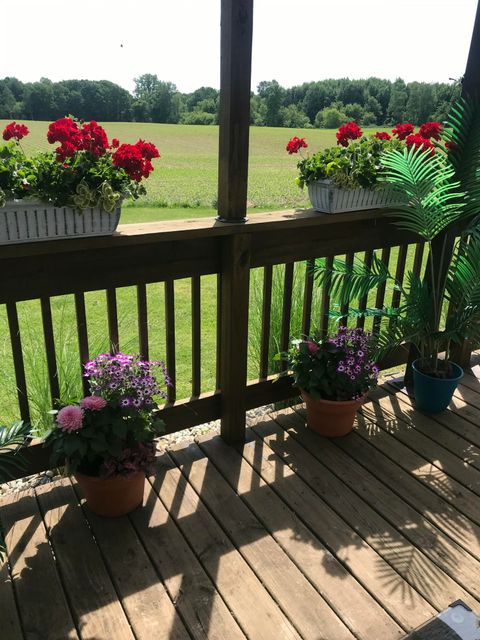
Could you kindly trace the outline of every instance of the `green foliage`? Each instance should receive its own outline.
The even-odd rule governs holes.
[[[380,175],[380,180],[392,186],[400,199],[404,200],[406,204],[396,207],[395,216],[399,210],[402,214],[396,224],[401,228],[418,234],[428,241],[432,240],[451,224],[459,220],[466,215],[464,205],[465,193],[460,190],[460,183],[454,179],[455,171],[445,154],[439,152],[431,154],[413,146],[409,149],[387,149],[379,161],[384,170]]]
[[[29,194],[31,190],[35,188],[36,184],[36,174],[34,162],[26,157],[20,145],[11,139],[10,141],[0,147],[0,206],[4,206],[6,200],[21,198]]]
[[[333,129],[337,128],[348,120],[346,113],[335,107],[326,107],[317,113],[315,117],[315,126],[319,128],[326,128]]]
[[[299,161],[297,167],[299,171],[299,183],[301,187],[317,180],[330,179],[337,186],[348,188],[362,187],[367,188],[375,188],[385,170],[380,165],[380,156],[387,150],[404,148],[404,143],[395,139],[387,140],[380,140],[371,136],[350,143],[348,147],[336,146],[318,152]]]
[[[480,221],[478,205],[479,189],[476,177],[480,168],[480,118],[476,101],[461,100],[454,106],[450,120],[448,137],[455,143],[454,152],[447,155],[439,149],[433,154],[428,150],[416,149],[406,150],[390,149],[381,157],[382,180],[390,184],[406,202],[390,213],[399,227],[416,233],[427,241],[430,251],[427,271],[422,278],[412,272],[408,272],[405,284],[397,281],[375,255],[371,270],[355,261],[351,268],[342,261],[335,263],[330,271],[324,262],[317,262],[315,269],[320,279],[329,278],[333,284],[333,294],[340,305],[365,296],[380,283],[393,279],[401,297],[400,306],[394,315],[387,308],[371,310],[365,314],[376,315],[381,318],[381,330],[378,337],[378,357],[406,341],[410,342],[418,349],[425,372],[438,376],[448,375],[448,359],[452,342],[460,342],[467,337],[478,344],[480,340]],[[456,223],[468,221],[472,216],[476,217],[457,242],[452,257],[447,250],[448,235]],[[443,365],[438,361],[438,354],[442,349],[446,350],[446,359]],[[443,311],[448,303],[451,313],[444,320]]]
[[[336,401],[352,400],[360,398],[376,385],[378,370],[371,357],[372,338],[360,329],[348,330],[341,326],[336,335],[331,338],[308,337],[293,340],[290,350],[286,353],[278,354],[277,358],[286,361],[288,368],[293,374],[295,386],[305,391],[315,399],[322,399]]]

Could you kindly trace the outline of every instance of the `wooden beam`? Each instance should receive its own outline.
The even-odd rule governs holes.
[[[218,220],[222,222],[239,222],[246,221],[249,139],[251,71],[253,12],[253,0],[221,0],[221,71],[220,76],[219,149],[218,206]]]
[[[465,73],[462,82],[462,93],[469,95],[480,94],[480,1],[478,2],[477,8],[468,58]]]

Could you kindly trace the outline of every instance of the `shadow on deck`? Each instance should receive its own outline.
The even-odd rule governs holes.
[[[306,430],[303,408],[286,409],[250,426],[247,443],[236,451],[214,434],[160,454],[157,475],[146,487],[144,507],[127,517],[111,520],[97,518],[82,505],[77,486],[67,479],[3,499],[0,514],[8,534],[9,564],[2,567],[0,577],[1,640],[130,639],[235,639],[388,640],[401,637],[459,598],[480,612],[480,422],[480,373],[475,365],[458,389],[449,411],[431,418],[414,410],[408,396],[393,386],[389,376],[358,415],[355,433],[337,440],[325,440]]]

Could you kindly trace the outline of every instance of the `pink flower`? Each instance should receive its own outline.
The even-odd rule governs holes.
[[[74,405],[70,405],[61,409],[58,413],[57,418],[57,422],[61,430],[69,432],[78,430],[82,427],[83,413],[82,409],[78,406]]]
[[[88,409],[94,411],[98,411],[102,409],[107,405],[107,401],[103,398],[99,396],[95,396],[91,395],[93,396],[88,396],[84,398],[80,401],[80,407],[84,409]]]
[[[308,350],[311,355],[313,355],[318,351],[319,347],[315,342],[311,341],[308,341],[306,342]]]

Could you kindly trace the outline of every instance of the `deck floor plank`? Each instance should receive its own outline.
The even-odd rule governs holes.
[[[480,430],[478,426],[480,423],[480,414],[473,413],[472,408],[459,397],[455,395],[448,411],[437,414],[434,417],[435,422],[452,431],[480,449]],[[413,405],[406,389],[392,383],[399,382],[399,375],[385,376],[388,383],[383,387],[391,393],[402,394],[402,398],[411,406]]]
[[[199,441],[202,447],[227,479],[236,487],[239,494],[255,512],[280,545],[285,549],[358,638],[370,640],[374,637],[393,639],[403,635],[401,628],[347,570],[353,565],[357,569],[366,566],[377,558],[376,554],[358,538],[359,550],[351,539],[357,535],[349,529],[317,499],[312,502],[309,498],[308,488],[301,483],[299,488],[294,472],[282,462],[276,464],[269,459],[272,453],[257,438],[242,448],[243,461],[235,456],[236,452],[218,438]],[[404,604],[403,611],[399,611],[399,616],[404,618],[407,626],[413,620],[424,620],[425,616],[416,615]],[[340,546],[342,550],[340,562],[334,552]],[[427,606],[426,617],[434,610]],[[389,592],[389,598],[397,599],[396,595]],[[309,527],[305,526],[302,520],[307,520]]]
[[[245,640],[245,636],[202,566],[173,519],[155,492],[151,484],[147,483],[145,488],[144,507],[136,510],[129,516],[138,534],[180,615],[190,634],[194,640]],[[161,479],[163,472],[160,466],[157,479]]]
[[[169,451],[185,476],[202,498],[206,505],[264,585],[283,609],[289,619],[305,640],[353,640],[354,636],[272,537],[231,487],[196,443],[186,447],[177,447]]]
[[[458,457],[461,465],[465,463],[474,467],[480,474],[480,447],[470,441],[466,438],[462,428],[469,423],[460,418],[463,427],[451,429],[451,424],[458,425],[458,416],[450,410],[443,415],[442,423],[446,428],[439,429],[437,417],[420,412],[415,408],[414,403],[406,392],[398,392],[394,386],[387,384],[374,392],[372,399],[380,404],[386,415],[391,414],[397,416],[410,427],[420,432]],[[477,438],[479,429],[473,426]],[[472,474],[467,470],[468,478]],[[472,476],[477,477],[475,471]]]
[[[289,433],[305,446],[312,455],[347,485],[344,503],[355,502],[352,491],[363,501],[369,504],[388,523],[387,527],[378,519],[375,531],[365,538],[375,549],[380,532],[390,538],[396,551],[389,553],[387,544],[382,545],[387,553],[385,557],[402,575],[406,568],[406,579],[412,578],[412,585],[439,609],[443,609],[456,598],[460,597],[468,600],[473,608],[479,608],[480,586],[480,563],[448,536],[443,533],[375,477],[375,473],[369,471],[355,461],[349,454],[352,438],[338,440],[338,447],[329,440],[321,439],[305,428],[305,417],[303,408],[298,414],[281,413],[277,421],[288,428]],[[313,480],[306,478],[312,486],[319,485],[314,475]],[[303,464],[301,474],[304,478],[303,467],[312,469],[312,465]],[[405,558],[408,558],[408,565],[404,570]]]
[[[137,640],[186,640],[190,637],[137,535],[127,516],[119,518],[102,518],[92,512],[83,504],[84,514],[91,528],[117,592]],[[74,482],[74,489],[80,498],[81,493],[78,485]]]
[[[467,518],[439,495],[428,488],[396,462],[401,459],[403,452],[401,444],[392,439],[393,445],[391,452],[392,458],[385,454],[380,446],[379,450],[376,446],[378,439],[368,437],[366,430],[369,426],[364,416],[358,415],[356,429],[347,442],[340,440],[334,443],[339,446],[362,465],[369,470],[383,483],[456,542],[475,558],[480,561],[480,527]]]
[[[375,479],[361,468],[356,468],[353,460],[345,460],[346,455],[326,439],[320,438],[305,428],[305,420],[295,412],[283,412],[276,417],[278,423],[265,424],[256,430],[277,455],[290,461],[303,481],[337,513],[358,534],[378,553],[377,566],[370,564],[375,578],[380,574],[379,560],[383,560],[393,570],[383,576],[382,585],[384,592],[387,587],[396,590],[399,610],[409,608],[409,613],[425,618],[426,612],[432,612],[432,606],[439,611],[461,594],[473,605],[479,604],[464,589],[441,570],[422,550],[422,543],[418,548],[379,513],[388,506],[382,501],[392,500],[392,495],[384,495],[382,484],[375,485]],[[395,512],[393,505],[389,504],[391,518],[405,522],[407,505],[400,500]],[[368,576],[368,570],[364,569],[362,579]],[[286,435],[281,426],[294,436]],[[334,474],[333,469],[340,475],[342,480]],[[459,546],[457,551],[465,553]],[[367,499],[376,507],[369,505]]]
[[[0,567],[0,638],[7,640],[241,640],[397,640],[458,597],[480,612],[480,375],[480,354],[474,355],[472,371],[467,371],[448,411],[431,417],[417,411],[405,391],[391,385],[392,375],[357,415],[355,433],[332,442],[319,437],[306,429],[303,408],[286,409],[259,419],[247,432],[246,444],[232,449],[219,437],[209,433],[193,443],[183,443],[158,457],[158,476],[146,483],[144,505],[125,518],[108,520],[94,516],[82,502],[79,490],[68,478],[25,492],[0,498],[0,518],[7,531],[8,561]]]
[[[19,614],[18,612],[13,589],[13,583],[8,568],[7,560],[0,562],[0,617],[2,632],[8,640],[24,640]]]
[[[229,608],[234,614],[249,640],[297,640],[301,638],[241,555],[223,531],[189,483],[176,466],[169,468],[166,463],[152,484],[158,492],[160,498],[178,525]],[[163,462],[167,463],[165,453]],[[252,617],[252,611],[257,612]]]
[[[49,538],[56,556],[63,584],[82,640],[97,638],[110,637],[116,640],[133,640],[134,636],[111,581],[97,546],[92,536],[69,479],[64,478],[51,487],[45,485],[35,490],[49,534]]]
[[[78,640],[78,636],[55,564],[55,560],[48,542],[47,534],[33,489],[1,498],[0,509],[3,525],[5,529],[9,561],[24,633],[26,640]],[[2,617],[0,624],[4,625]]]

